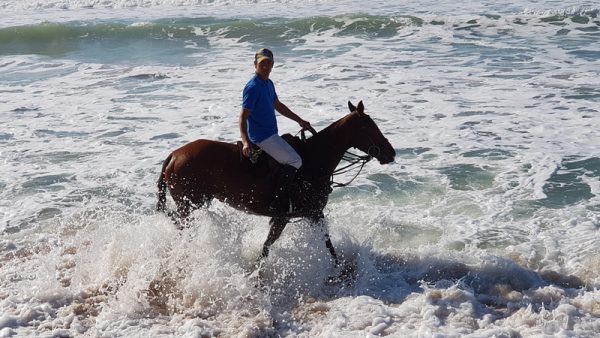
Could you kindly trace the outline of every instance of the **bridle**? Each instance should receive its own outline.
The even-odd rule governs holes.
[[[376,144],[368,133],[365,133],[366,136],[369,140],[371,144],[367,150],[367,154],[371,157],[373,157],[377,158],[381,153],[381,148],[378,146]],[[362,125],[361,129],[365,129],[364,125],[363,127]]]
[[[349,186],[358,176],[364,167],[371,159],[380,155],[382,150],[376,144],[368,133],[364,133],[370,142],[371,144],[367,150],[367,155],[358,155],[346,150],[341,160],[348,162],[349,163],[345,166],[334,170],[330,179],[330,185],[335,188]],[[358,170],[354,176],[346,183],[334,182],[334,176],[338,176],[349,172],[357,166],[359,166]],[[300,132],[302,141],[306,141],[305,130],[310,131],[314,137],[318,133],[311,127],[307,129],[302,129]],[[361,126],[361,130],[365,130],[366,126]]]

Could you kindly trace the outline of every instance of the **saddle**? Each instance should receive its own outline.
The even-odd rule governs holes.
[[[322,181],[314,181],[307,178],[301,167],[290,189],[290,200],[295,212],[299,212],[295,206],[301,206],[307,210],[322,210],[326,203],[327,199],[319,198],[315,198],[315,196],[328,196],[332,191],[330,181],[326,179]],[[244,156],[242,152],[243,146],[240,140],[237,143],[241,169],[256,178],[267,178],[271,180],[276,180],[278,176],[281,166],[278,162],[265,152],[259,151],[255,162]],[[308,154],[306,140],[285,133],[282,137],[301,157],[304,160]],[[258,146],[252,145],[253,149],[259,150]]]
[[[256,177],[276,177],[280,164],[268,154],[253,144],[251,145],[252,149],[252,154],[250,158],[244,156],[242,151],[243,145],[241,141],[237,142],[240,165],[243,171],[247,172]],[[305,142],[298,137],[289,134],[282,135],[282,138],[304,159],[305,147]]]

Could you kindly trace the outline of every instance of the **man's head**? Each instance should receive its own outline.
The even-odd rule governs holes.
[[[262,48],[258,50],[255,55],[255,62],[258,63],[265,59],[272,60],[270,61],[274,62],[273,52],[266,48]]]
[[[256,72],[260,77],[264,79],[268,79],[274,63],[273,53],[268,49],[262,48],[256,51],[254,65],[255,63]]]

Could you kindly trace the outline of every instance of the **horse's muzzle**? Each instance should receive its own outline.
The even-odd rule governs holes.
[[[396,153],[394,149],[392,148],[391,147],[390,151],[383,153],[380,152],[379,156],[374,157],[379,161],[380,164],[386,164],[394,162],[395,157]]]
[[[388,164],[394,162],[394,157],[381,157],[377,158],[380,164]]]

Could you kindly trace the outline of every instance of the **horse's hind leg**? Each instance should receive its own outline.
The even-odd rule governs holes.
[[[177,229],[181,230],[188,226],[189,221],[189,217],[191,212],[191,204],[189,200],[184,198],[185,199],[180,199],[176,200],[176,212],[171,215],[171,217],[177,228]]]
[[[281,234],[288,222],[290,218],[282,217],[274,217],[269,221],[270,227],[269,233],[263,247],[261,255],[259,258],[259,261],[268,256],[270,250],[270,246],[279,238]]]
[[[183,229],[188,226],[190,221],[190,216],[193,210],[209,205],[212,198],[208,196],[202,195],[202,197],[196,199],[195,204],[187,197],[178,198],[174,198],[176,206],[176,212],[170,215],[179,230]]]
[[[174,199],[176,206],[176,212],[172,214],[172,218],[178,229],[182,229],[186,227],[190,220],[190,215],[195,207],[188,197],[184,196],[185,197],[175,198]]]

